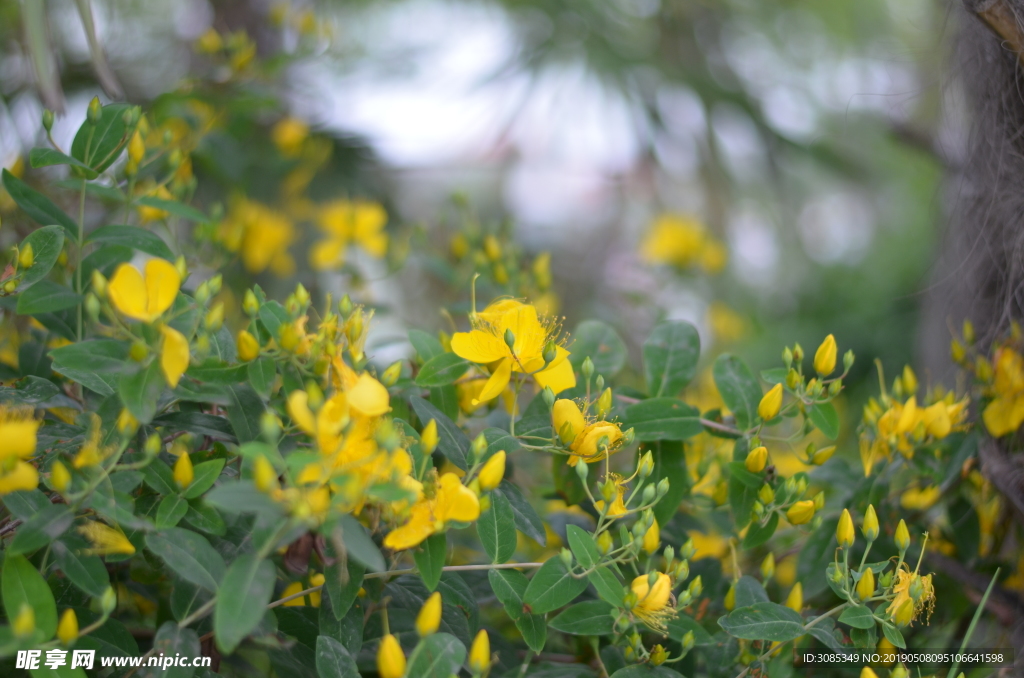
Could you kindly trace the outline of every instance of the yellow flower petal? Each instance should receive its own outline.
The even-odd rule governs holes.
[[[13,456],[26,459],[32,456],[35,452],[37,439],[36,434],[41,422],[32,418],[27,414],[25,419],[10,419],[6,421],[0,420],[0,461]]]
[[[561,438],[563,443],[570,444],[581,435],[586,427],[585,419],[578,405],[572,399],[557,399],[554,404],[552,412],[554,431]]]
[[[315,435],[316,431],[316,423],[313,415],[308,406],[308,396],[305,391],[299,390],[295,390],[288,396],[287,407],[288,413],[292,420],[301,430],[309,435]]]
[[[386,387],[367,373],[363,373],[359,377],[354,386],[346,391],[348,402],[352,409],[365,416],[381,416],[390,410],[389,401],[389,395]]]
[[[511,378],[512,366],[512,358],[505,358],[500,361],[493,373],[487,381],[479,396],[474,400],[474,404],[488,401],[500,395],[508,385]]]
[[[576,385],[575,375],[570,362],[566,359],[569,355],[569,351],[558,345],[556,359],[543,370],[534,375],[536,382],[541,388],[550,387],[555,394],[559,393]]]
[[[453,335],[451,341],[452,351],[458,356],[476,363],[487,364],[508,356],[508,347],[501,338],[491,333],[473,329],[471,332],[458,332]]]
[[[145,284],[147,299],[146,304],[146,310],[150,318],[158,317],[172,305],[180,288],[181,279],[175,266],[166,260],[155,258],[147,262],[145,268]]]
[[[169,386],[174,389],[189,365],[190,355],[189,344],[186,338],[181,333],[167,325],[161,325],[161,332],[163,339],[160,360],[161,368]]]
[[[34,490],[38,485],[38,472],[34,466],[23,461],[18,460],[9,472],[0,475],[0,496],[13,492],[21,490]]]
[[[118,267],[108,284],[107,289],[108,296],[111,302],[120,313],[128,317],[138,320],[146,321],[150,320],[147,309],[147,296],[145,282],[141,273],[132,264],[124,263]]]
[[[441,476],[437,498],[437,504],[435,514],[439,521],[447,522],[452,520],[464,522],[472,522],[478,520],[480,513],[479,500],[474,492],[463,485],[457,476],[453,472]]]

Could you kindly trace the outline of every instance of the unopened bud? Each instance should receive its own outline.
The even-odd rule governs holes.
[[[675,579],[678,581],[684,581],[689,577],[690,569],[688,560],[681,560],[676,563],[674,571]],[[666,549],[666,557],[668,555]]]
[[[897,547],[902,554],[910,545],[910,535],[905,521],[901,519],[895,532],[894,540]]]
[[[786,382],[787,386],[791,389],[795,389],[801,383],[801,379],[799,373],[794,369],[790,368],[787,373],[786,378]]]
[[[221,302],[217,302],[207,313],[205,317],[205,325],[208,330],[215,333],[222,327],[224,318],[224,304]]]
[[[695,635],[692,630],[684,634],[681,640],[681,644],[684,652],[686,652],[693,648],[695,643]]]
[[[42,124],[45,130],[49,133],[52,129],[53,124],[54,120],[54,112],[48,109],[44,109],[42,116]]]
[[[85,301],[85,309],[88,317],[93,321],[97,321],[99,317],[101,309],[101,304],[96,295],[91,292],[87,294]]]
[[[384,386],[388,387],[392,386],[397,382],[401,375],[402,369],[402,361],[395,361],[382,373],[381,382]]]
[[[281,429],[281,423],[277,416],[272,411],[264,411],[260,418],[260,428],[264,438],[270,441],[276,441],[280,435]]]
[[[681,547],[679,556],[683,559],[688,560],[692,558],[696,553],[696,547],[692,538],[686,541]]]
[[[852,349],[844,353],[843,360],[844,371],[847,372],[849,371],[854,363],[855,357]]]
[[[553,407],[556,397],[552,389],[548,386],[544,388],[541,394],[549,410]]]
[[[774,490],[769,484],[765,483],[758,492],[758,497],[761,502],[766,505],[770,505],[774,499]]]
[[[800,344],[796,343],[794,347],[792,352],[793,358],[798,364],[801,363],[804,357],[804,352]]]
[[[699,574],[689,585],[687,589],[691,595],[695,598],[699,598],[703,590],[702,579]]]
[[[339,301],[338,308],[343,318],[347,319],[354,309],[354,305],[350,297],[347,293]]]
[[[505,343],[509,350],[514,352],[515,343],[516,339],[514,334],[511,329],[512,328],[507,328],[504,333],[503,338]]]
[[[204,306],[211,296],[208,282],[205,281],[198,286],[194,295],[195,301]]]
[[[782,358],[785,365],[788,369],[791,365],[793,360],[793,354],[790,348],[788,346],[783,349]]]
[[[548,341],[545,345],[542,352],[542,357],[546,365],[552,363],[557,357],[557,349],[556,344],[552,341]]]
[[[259,302],[253,290],[251,289],[247,289],[244,295],[242,307],[245,313],[250,316],[255,316],[259,310]]]
[[[130,346],[129,355],[130,359],[136,362],[141,362],[149,355],[149,349],[145,342],[137,340]]]
[[[642,504],[647,505],[654,501],[656,488],[652,485],[646,485],[642,493]]]
[[[584,360],[581,366],[581,373],[584,379],[589,382],[593,375],[595,367],[593,362],[588,355]]]
[[[109,615],[116,609],[117,601],[117,596],[114,588],[108,586],[100,598],[100,608],[103,615]]]
[[[613,549],[613,539],[608,531],[603,531],[596,541],[597,547],[601,555],[606,555]]]
[[[471,449],[474,456],[477,460],[481,459],[483,455],[486,452],[488,445],[487,439],[482,432],[472,441]]]
[[[665,496],[668,492],[670,488],[670,482],[668,478],[663,478],[658,482],[656,494],[659,499]]]
[[[566,548],[562,548],[559,554],[561,560],[566,569],[570,569],[572,564],[572,555],[570,551]]]
[[[186,260],[184,256],[179,256],[175,261],[175,267],[182,283],[189,277],[189,271]]]
[[[34,251],[31,243],[25,243],[21,248],[19,253],[18,260],[19,268],[24,269],[31,268],[34,262]]]
[[[637,469],[640,479],[645,479],[650,476],[653,471],[654,467],[653,455],[652,452],[648,451],[640,458]]]
[[[297,286],[294,294],[296,299],[300,305],[300,306],[304,307],[308,304],[310,300],[310,296],[308,292],[304,286],[300,282]]]
[[[603,419],[612,408],[613,400],[611,387],[609,387],[603,391],[597,402],[597,416]]]
[[[152,458],[159,454],[163,447],[163,442],[158,434],[152,434],[147,439],[145,445],[145,450],[146,456]]]
[[[98,97],[94,97],[89,103],[87,111],[87,120],[89,124],[96,125],[100,120],[102,111],[102,107]]]
[[[588,477],[589,471],[589,464],[582,462],[576,463],[575,470],[577,475],[581,481],[581,482],[586,483]]]

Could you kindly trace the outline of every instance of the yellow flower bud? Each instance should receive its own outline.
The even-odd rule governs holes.
[[[15,617],[12,624],[12,629],[15,635],[21,637],[31,636],[35,632],[36,626],[35,621],[34,610],[26,603],[22,603],[19,612]]]
[[[21,269],[30,269],[34,262],[34,252],[31,243],[25,243],[19,253],[18,264]]]
[[[267,492],[277,487],[278,474],[270,462],[263,456],[258,456],[256,459],[253,477],[256,487],[262,492]]]
[[[774,499],[774,490],[769,484],[765,483],[759,490],[758,497],[762,504],[767,505],[771,504]]]
[[[668,654],[664,647],[660,644],[656,644],[651,650],[650,655],[650,663],[655,666],[659,666],[665,662],[668,658]]]
[[[504,477],[506,462],[506,454],[504,450],[501,450],[492,455],[480,470],[478,477],[480,487],[482,491],[490,491],[499,485]]]
[[[724,601],[724,606],[727,611],[732,611],[735,607],[735,599],[736,595],[735,588],[735,583],[730,585],[730,586],[725,596]]]
[[[913,370],[909,365],[905,365],[903,369],[901,380],[904,395],[908,396],[913,395],[916,393],[918,386],[918,382],[915,374]]]
[[[136,129],[128,145],[128,154],[129,158],[136,166],[143,160],[145,153],[145,144],[141,134]]]
[[[897,626],[903,627],[909,624],[913,620],[914,606],[914,602],[909,598],[902,603],[895,613],[893,619]]]
[[[389,634],[382,639],[377,655],[377,667],[380,678],[403,678],[406,668],[406,659],[396,638],[393,635]]]
[[[838,543],[840,547],[849,548],[854,543],[855,537],[855,532],[852,517],[847,509],[844,509],[839,520],[836,533]]]
[[[876,674],[870,667],[866,666],[861,669],[860,678],[878,678],[877,674]]]
[[[762,562],[760,568],[762,576],[762,580],[766,582],[772,578],[775,572],[775,559],[773,553],[769,552]]]
[[[209,310],[205,316],[205,327],[212,332],[217,332],[223,324],[224,314],[224,306],[222,302],[218,302]]]
[[[767,448],[763,446],[759,446],[748,453],[745,462],[746,469],[752,473],[759,473],[765,468],[767,460],[768,454]]]
[[[70,485],[71,479],[70,473],[63,463],[59,461],[55,461],[51,467],[50,484],[53,489],[59,493],[63,494]]]
[[[642,542],[642,547],[645,552],[649,554],[654,554],[658,549],[660,545],[660,529],[657,520],[655,519],[644,535]]]
[[[789,522],[794,525],[800,525],[808,523],[813,517],[815,513],[815,506],[813,500],[803,500],[795,503],[788,509],[786,515]]]
[[[869,505],[865,515],[862,527],[862,532],[865,538],[869,541],[873,541],[877,538],[879,531],[879,525],[875,510],[873,505]]]
[[[783,396],[783,388],[781,383],[775,385],[761,398],[758,408],[758,413],[762,420],[767,421],[772,419],[777,416],[781,408]]]
[[[57,630],[57,636],[61,643],[67,646],[77,639],[79,632],[79,627],[77,617],[73,609],[67,608],[61,618]]]
[[[785,606],[799,613],[802,609],[803,605],[802,582],[796,582],[789,594],[785,602]]]
[[[434,592],[425,602],[420,611],[416,619],[416,628],[418,633],[421,637],[425,637],[435,633],[438,629],[440,624],[442,613],[442,600],[440,592]]]
[[[436,420],[431,419],[424,428],[421,434],[421,448],[424,455],[428,455],[432,453],[437,446],[439,440]]]
[[[832,457],[837,447],[833,445],[818,450],[812,455],[811,460],[814,465],[822,465]]]
[[[612,408],[613,400],[612,390],[609,386],[602,393],[597,402],[597,416],[602,419],[603,419]]]
[[[194,470],[188,452],[183,452],[179,457],[174,466],[173,477],[179,488],[183,490],[189,486],[194,481]]]
[[[873,571],[870,567],[867,567],[863,573],[856,587],[857,594],[861,601],[865,601],[871,597],[875,589],[875,579]]]
[[[490,668],[491,662],[491,655],[489,637],[486,630],[481,629],[476,636],[471,646],[469,657],[469,666],[470,670],[476,673],[481,673],[485,672]]]
[[[910,544],[910,535],[905,521],[901,519],[895,532],[894,539],[896,546],[901,552],[906,550]]]
[[[814,367],[817,373],[822,376],[826,376],[832,373],[835,369],[837,353],[837,346],[833,335],[829,334],[817,349],[814,358]]]
[[[611,535],[608,531],[603,531],[596,541],[599,552],[603,555],[607,555],[612,549],[613,545],[613,539]],[[584,469],[585,465],[583,465]]]
[[[128,409],[122,409],[122,410],[118,417],[116,425],[119,432],[124,435],[132,435],[137,429],[139,424],[137,420]]]
[[[245,330],[241,330],[236,339],[236,347],[239,360],[243,362],[248,362],[258,357],[260,352],[260,348],[258,340],[249,332]]]

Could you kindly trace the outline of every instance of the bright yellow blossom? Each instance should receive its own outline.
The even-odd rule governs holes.
[[[473,522],[478,519],[480,512],[479,500],[471,490],[463,485],[454,473],[446,473],[440,477],[437,486],[435,496],[431,498],[424,497],[413,506],[409,518],[405,524],[391,531],[384,539],[384,546],[397,551],[411,548],[419,544],[431,535],[443,530],[446,523],[452,521]]]
[[[38,471],[33,465],[15,458],[7,458],[0,467],[0,496],[21,490],[34,490],[38,485]]]
[[[291,276],[296,264],[287,250],[296,238],[294,223],[288,216],[260,203],[243,198],[235,198],[231,202],[226,216],[219,225],[217,239],[229,251],[239,253],[243,264],[250,273],[261,273],[269,268],[275,274],[282,277]]]
[[[309,136],[309,126],[299,118],[287,117],[275,124],[271,131],[271,139],[280,152],[287,157],[294,157],[300,153],[302,145]]]
[[[346,250],[349,244],[354,242],[371,255],[377,258],[383,257],[387,253],[388,237],[384,229],[388,219],[386,211],[379,203],[364,201],[335,200],[324,206],[319,213],[317,223],[328,238],[318,242],[310,251],[310,262],[315,270],[324,270],[339,267],[344,263]]]
[[[575,466],[581,459],[588,463],[593,463],[606,457],[601,446],[603,440],[609,454],[613,454],[620,449],[623,438],[623,434],[618,424],[601,420],[595,421],[588,424],[578,405],[570,399],[557,399],[552,410],[553,425],[555,432],[572,453],[568,462],[569,466]]]
[[[125,263],[120,265],[108,285],[108,296],[117,310],[127,317],[145,322],[152,322],[171,307],[179,291],[181,280],[177,270],[173,264],[162,259],[154,259],[148,261],[145,266],[145,275],[131,264]]]
[[[767,421],[772,419],[778,415],[781,407],[783,396],[783,387],[781,383],[777,383],[762,397],[758,407],[758,413],[762,420]]]
[[[935,504],[941,496],[941,489],[937,486],[930,486],[923,488],[910,488],[904,491],[899,502],[903,508],[910,510],[926,510]]]
[[[994,363],[994,377],[992,389],[995,396],[983,411],[983,421],[990,434],[995,437],[1000,437],[1017,430],[1024,421],[1024,359],[1016,350],[1005,347],[998,350]]]
[[[76,614],[72,608],[67,608],[60,619],[57,630],[57,637],[66,647],[76,640],[79,634],[79,627]]]
[[[475,637],[470,649],[468,665],[471,671],[478,673],[486,672],[490,668],[491,662],[491,653],[488,633],[485,629],[481,629]]]
[[[691,217],[669,214],[665,214],[656,219],[640,246],[640,256],[650,263],[670,264],[682,268],[698,265],[709,273],[718,273],[723,269],[727,259],[727,253],[725,247],[708,233],[703,224]]]
[[[400,645],[397,640],[393,635],[389,634],[383,637],[377,654],[377,669],[380,678],[403,678],[406,670],[406,659]]]
[[[568,360],[569,352],[562,346],[555,346],[555,354],[551,362],[546,364],[543,355],[546,345],[557,336],[557,327],[553,322],[539,319],[535,307],[512,299],[506,299],[493,303],[483,311],[472,315],[473,331],[455,333],[451,341],[452,351],[461,357],[476,363],[488,365],[492,373],[477,400],[481,402],[493,399],[505,390],[513,372],[530,373],[540,387],[550,387],[556,394],[576,384],[572,367]],[[512,347],[505,342],[509,333],[514,339]]]
[[[33,418],[31,409],[14,409],[4,406],[0,406],[0,463],[10,458],[28,459],[35,453],[37,441],[37,431],[42,421]]]
[[[929,617],[934,609],[935,601],[935,593],[932,581],[932,575],[919,575],[917,570],[911,572],[905,562],[896,574],[896,582],[893,588],[895,596],[887,608],[887,613],[895,617],[905,625],[917,619],[921,614],[925,614]],[[922,592],[919,598],[915,601],[910,593],[911,585],[918,581]]]
[[[169,386],[174,389],[188,367],[190,360],[190,350],[188,341],[181,333],[167,325],[162,325],[160,329],[163,339],[160,358],[161,369]]]
[[[628,488],[625,483],[625,479],[620,475],[616,473],[609,473],[609,481],[613,483],[615,493],[611,503],[607,510],[607,518],[616,518],[626,514],[628,510],[624,502],[624,497]],[[600,512],[604,512],[606,501],[599,500],[594,503],[595,508]]]
[[[506,461],[506,454],[504,450],[500,450],[491,456],[481,469],[478,476],[481,491],[490,491],[499,485],[504,477]]]
[[[258,340],[249,332],[245,330],[241,330],[238,334],[236,340],[236,348],[239,360],[243,362],[248,362],[253,360],[259,356],[260,348]]]
[[[837,347],[835,339],[833,335],[829,334],[823,341],[816,351],[813,364],[816,372],[823,377],[829,375],[835,370],[837,353]]]
[[[440,624],[442,613],[442,598],[440,592],[435,591],[426,600],[416,618],[415,625],[418,633],[421,637],[425,637],[436,632]]]
[[[633,614],[651,628],[662,632],[666,627],[666,622],[676,616],[676,612],[672,604],[672,579],[667,575],[658,571],[653,587],[649,583],[649,575],[640,575],[633,580],[630,586],[632,593],[636,595],[638,602],[632,610]]]

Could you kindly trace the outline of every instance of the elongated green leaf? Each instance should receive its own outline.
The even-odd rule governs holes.
[[[16,310],[19,315],[33,315],[43,313],[50,313],[77,306],[83,298],[70,289],[53,281],[44,279],[37,282],[24,292],[18,295]]]
[[[160,529],[176,526],[186,514],[188,511],[188,504],[185,498],[178,494],[170,494],[163,498],[157,508],[155,519],[156,526]]]
[[[436,336],[431,335],[421,330],[413,329],[408,334],[410,342],[413,346],[421,362],[426,362],[438,355],[445,353],[444,348]]]
[[[17,289],[18,292],[23,292],[36,283],[46,277],[56,262],[62,250],[64,242],[64,232],[62,227],[57,224],[36,229],[23,240],[20,247],[23,252],[27,246],[31,245],[34,259],[31,267],[22,270]]]
[[[216,459],[200,463],[194,466],[194,477],[193,481],[182,493],[186,499],[194,499],[199,497],[205,493],[216,481],[225,465],[225,459]]]
[[[655,398],[637,403],[627,408],[623,428],[633,428],[637,440],[644,441],[671,440],[676,441],[688,439],[703,432],[699,410],[675,398]]]
[[[414,559],[424,584],[430,591],[435,590],[441,577],[445,561],[447,546],[447,542],[445,533],[433,534],[422,542],[414,552]]]
[[[627,357],[627,349],[622,339],[612,327],[598,320],[583,320],[572,334],[573,341],[569,358],[574,369],[578,371],[586,357],[590,357],[595,367],[595,372],[609,378],[618,373],[625,364]]]
[[[783,642],[794,639],[806,633],[803,620],[798,613],[784,606],[769,602],[762,602],[751,606],[736,609],[728,615],[719,619],[719,625],[730,635],[737,638],[752,640],[765,640]]]
[[[44,226],[56,224],[62,226],[72,240],[78,242],[78,226],[76,222],[58,207],[48,198],[30,187],[12,174],[5,168],[2,172],[2,183],[13,200],[36,222]]]
[[[237,384],[227,387],[231,402],[227,408],[226,413],[239,442],[243,443],[258,439],[260,435],[260,419],[265,409],[264,402],[254,390],[247,384]]]
[[[407,675],[425,678],[448,678],[457,673],[464,662],[467,654],[465,646],[454,636],[444,633],[435,633],[421,640],[409,659],[407,671]]]
[[[343,540],[350,556],[374,572],[382,572],[386,570],[386,563],[379,549],[367,533],[365,529],[360,523],[350,516],[346,515],[342,518],[341,523],[343,531]]]
[[[224,417],[200,412],[186,411],[165,413],[155,418],[152,422],[154,426],[162,426],[174,430],[186,431],[224,441],[236,442],[233,430],[229,421]]]
[[[264,357],[255,360],[249,363],[247,370],[249,381],[256,392],[262,396],[269,396],[276,374],[276,364],[272,358]]]
[[[110,585],[109,575],[105,566],[98,556],[84,554],[86,545],[82,540],[70,538],[71,534],[53,543],[52,549],[57,565],[72,583],[87,594],[94,597],[100,597]]]
[[[436,422],[439,436],[439,440],[437,449],[454,464],[463,470],[467,469],[467,460],[470,447],[470,441],[458,426],[446,415],[428,401],[422,398],[414,396],[409,399],[410,405],[425,426],[433,418]]]
[[[342,563],[339,559],[325,569],[325,587],[331,602],[332,609],[336,619],[340,620],[345,617],[356,598],[362,585],[366,567],[353,559],[347,559],[347,567],[344,572]]]
[[[281,514],[281,508],[264,493],[259,491],[251,481],[246,480],[220,484],[204,497],[205,503],[229,514],[252,513],[258,514],[269,520]]]
[[[225,565],[222,557],[202,536],[188,530],[173,527],[147,534],[145,540],[147,548],[162,559],[175,574],[205,589],[215,592],[225,573]]]
[[[171,657],[183,656],[190,657],[196,657],[201,656],[200,640],[198,634],[190,628],[184,628],[172,621],[165,621],[158,630],[153,640],[153,648],[161,655]],[[149,673],[139,673],[144,676],[168,678],[191,678],[195,673],[195,667],[188,665],[184,666],[171,666],[150,669]]]
[[[561,632],[576,635],[593,636],[608,635],[612,633],[614,629],[612,613],[613,607],[605,601],[586,601],[570,606],[548,622],[550,627]]]
[[[160,395],[166,385],[159,361],[155,360],[149,366],[134,373],[123,375],[119,381],[119,394],[124,405],[141,424],[148,424],[155,416]]]
[[[95,124],[85,121],[76,134],[71,147],[71,155],[97,172],[101,172],[112,164],[117,159],[128,140],[128,134],[132,131],[127,128],[124,121],[124,114],[131,108],[128,104],[119,103],[106,105],[101,108],[99,120]]]
[[[489,583],[496,596],[523,636],[524,640],[533,651],[538,652],[542,650],[546,641],[546,625],[544,616],[540,614],[534,614],[524,606],[524,595],[528,585],[528,580],[521,572],[514,570],[489,570],[488,575]]]
[[[416,384],[423,387],[433,387],[442,386],[453,383],[469,369],[469,362],[453,353],[443,353],[428,360],[421,368],[416,377]]]
[[[354,659],[344,645],[332,637],[321,635],[316,638],[316,667],[319,678],[360,678],[358,668]]]
[[[57,627],[57,611],[54,596],[46,582],[37,570],[24,556],[9,554],[4,558],[0,584],[7,620],[14,620],[25,604],[31,608],[34,614],[36,628],[40,631],[45,641],[53,636]]]
[[[492,563],[505,563],[514,555],[517,545],[517,539],[514,514],[511,505],[506,497],[499,493],[492,493],[491,498],[491,505],[487,511],[482,512],[477,523],[477,530],[483,547]]]
[[[33,168],[37,168],[58,165],[68,165],[73,166],[79,169],[85,177],[91,179],[97,176],[96,172],[81,162],[79,160],[54,149],[46,148],[33,148],[29,154],[29,163]]]
[[[680,613],[677,617],[667,622],[668,636],[677,642],[681,642],[686,633],[693,631],[695,645],[703,645],[712,644],[714,641],[711,635],[695,620],[684,613]]]
[[[587,588],[588,583],[587,579],[572,577],[559,557],[553,557],[548,559],[531,580],[524,594],[524,602],[535,614],[544,614],[569,603]]]
[[[136,199],[137,204],[162,210],[183,218],[200,223],[204,223],[210,220],[204,214],[194,208],[177,201],[164,199],[153,196],[144,196]]]
[[[644,343],[642,351],[645,377],[650,396],[676,396],[694,377],[700,352],[700,340],[696,329],[690,324],[683,321],[671,321],[656,326],[649,337]]]
[[[832,403],[820,403],[815,405],[808,410],[808,417],[812,424],[816,427],[827,437],[831,440],[835,440],[838,437],[840,424],[837,411]]]
[[[576,525],[571,524],[566,526],[568,542],[571,550],[576,559],[583,567],[588,569],[594,567],[601,559],[600,553],[597,548],[592,535]]]
[[[119,246],[126,247],[158,257],[173,262],[175,258],[174,254],[163,240],[155,234],[139,226],[121,225],[109,225],[98,228],[86,237],[87,243],[98,244],[104,246]]]
[[[500,494],[507,498],[512,509],[515,523],[517,529],[543,546],[546,545],[546,535],[543,522],[535,510],[526,499],[519,488],[508,480],[503,480],[493,494]]]
[[[275,568],[269,560],[258,560],[255,554],[247,554],[241,556],[231,564],[225,575],[223,584],[217,594],[217,600],[214,610],[214,629],[217,646],[223,654],[230,654],[246,636],[258,626],[273,593],[275,578]]]
[[[744,430],[750,427],[757,419],[757,408],[762,396],[761,388],[748,366],[736,357],[728,354],[722,354],[716,360],[713,367],[714,381],[725,404],[734,414],[738,428]]]
[[[854,606],[846,608],[839,616],[838,621],[846,624],[854,628],[864,629],[873,628],[876,622],[870,609],[863,605]]]
[[[30,553],[48,544],[53,540],[62,535],[72,524],[74,517],[73,512],[65,505],[58,505],[50,504],[24,522],[19,528],[7,550],[8,554],[19,554]]]
[[[752,577],[748,575],[743,575],[735,584],[735,604],[736,608],[748,607],[763,602],[769,602],[768,596],[762,584]]]

